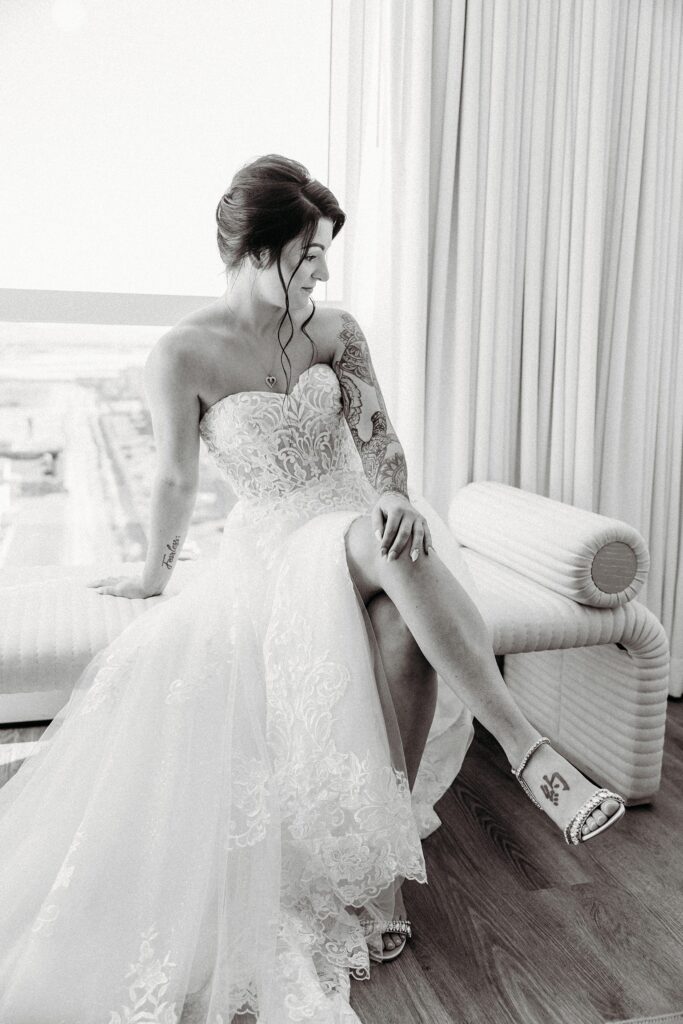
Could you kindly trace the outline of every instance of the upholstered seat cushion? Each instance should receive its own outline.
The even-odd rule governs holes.
[[[46,691],[69,691],[78,675],[96,653],[117,636],[134,619],[178,591],[204,566],[202,562],[180,561],[165,594],[144,601],[101,596],[84,584],[102,575],[138,574],[142,563],[113,566],[47,566],[5,570],[0,573],[0,694]],[[626,634],[630,635],[637,619],[641,644],[662,632],[658,621],[638,603],[611,610],[581,606],[560,592],[569,588],[569,581],[552,592],[513,570],[465,548],[461,552],[478,585],[478,606],[490,632],[494,651],[498,654],[569,648],[617,642]]]
[[[171,583],[163,595],[145,600],[131,600],[101,595],[86,586],[87,582],[105,575],[138,574],[142,563],[100,566],[46,566],[3,569],[0,575],[0,694],[15,694],[53,691],[60,693],[69,692],[81,671],[95,655],[137,617],[178,591],[199,569],[199,563],[182,561],[177,564]]]
[[[454,497],[449,510],[449,526],[461,545],[519,573],[539,584],[580,604],[603,608],[613,608],[628,603],[637,595],[646,579],[650,561],[646,543],[637,530],[623,522],[508,485],[490,481],[481,481],[465,485]]]

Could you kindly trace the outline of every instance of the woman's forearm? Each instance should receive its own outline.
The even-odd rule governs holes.
[[[150,594],[162,593],[170,579],[177,559],[185,539],[196,497],[196,483],[190,485],[173,482],[156,477],[154,482],[151,501],[148,549],[143,574],[143,584]]]
[[[384,431],[375,435],[376,448],[365,461],[361,455],[366,474],[379,494],[390,492],[408,496],[407,475],[407,467],[404,451],[396,435],[384,428]]]
[[[406,459],[403,448],[388,420],[385,409],[372,415],[372,436],[366,441],[361,438],[355,425],[350,428],[367,478],[378,493],[395,492],[408,496]]]

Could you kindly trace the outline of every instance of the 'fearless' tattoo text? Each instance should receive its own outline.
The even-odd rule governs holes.
[[[165,554],[162,558],[162,564],[170,570],[173,566],[180,542],[180,537],[176,535],[171,545],[167,544],[166,548],[169,554]]]

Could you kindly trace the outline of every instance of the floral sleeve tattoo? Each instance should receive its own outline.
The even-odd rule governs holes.
[[[343,346],[342,355],[333,361],[333,368],[339,379],[342,399],[343,411],[362,462],[365,474],[378,493],[395,491],[407,496],[407,469],[404,451],[391,425],[376,376],[373,369],[365,336],[354,318],[347,313],[342,313],[342,329],[339,336]],[[366,396],[366,404],[369,397],[367,388],[374,397],[373,405],[380,406],[371,414],[372,434],[366,441],[358,434],[363,412],[363,391]],[[367,389],[361,389],[359,381],[366,385]]]

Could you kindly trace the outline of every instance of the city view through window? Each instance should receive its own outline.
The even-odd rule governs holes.
[[[143,561],[146,551],[150,496],[155,462],[152,429],[142,381],[143,365],[150,348],[166,329],[159,327],[2,323],[0,327],[0,567],[39,565],[95,564]],[[181,558],[211,558],[217,553],[223,521],[236,499],[201,444],[197,500]]]
[[[83,4],[80,18],[68,22],[63,4],[0,4],[0,63],[12,97],[0,113],[3,135],[12,141],[0,162],[0,213],[4,244],[0,251],[0,501],[0,567],[139,563],[145,556],[154,461],[153,437],[141,374],[147,353],[167,328],[103,324],[104,319],[135,320],[134,304],[208,298],[223,290],[225,269],[216,244],[215,207],[237,170],[260,155],[278,153],[297,159],[344,200],[345,159],[335,164],[329,143],[334,79],[345,96],[345,68],[333,75],[332,49],[333,6],[330,0],[297,0],[295,13],[277,0],[250,5],[233,0],[206,0],[203,4],[123,1],[116,4]],[[222,522],[236,499],[201,444],[197,501],[181,558],[213,557],[220,543]],[[320,292],[320,301],[342,301],[343,235],[330,252],[331,283]],[[62,311],[65,301],[94,324],[46,322],[69,319]]]

